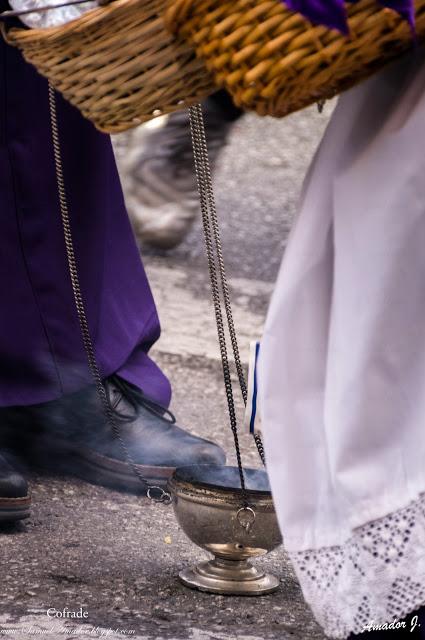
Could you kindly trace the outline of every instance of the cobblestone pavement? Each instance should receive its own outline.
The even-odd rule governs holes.
[[[34,505],[32,519],[15,527],[0,529],[0,638],[29,640],[40,635],[53,639],[93,637],[188,640],[325,640],[311,616],[282,548],[257,562],[281,578],[280,591],[268,597],[248,599],[208,595],[184,589],[175,578],[180,569],[205,557],[203,552],[192,544],[178,528],[171,509],[150,504],[147,500],[64,478],[32,478]],[[246,363],[249,340],[259,336],[304,174],[325,125],[330,107],[323,116],[311,109],[281,121],[246,116],[236,125],[216,176],[216,189],[223,234],[223,240],[243,358]],[[200,227],[198,223],[180,248],[160,255],[145,249],[143,255],[163,323],[163,337],[155,348],[155,357],[171,378],[174,387],[173,408],[182,424],[223,444],[233,462],[231,439],[228,426]],[[65,609],[88,612],[86,619],[48,618],[47,609]],[[241,435],[245,462],[250,465],[258,465],[250,437]],[[126,154],[126,144],[137,144],[137,134],[117,140],[118,154]]]

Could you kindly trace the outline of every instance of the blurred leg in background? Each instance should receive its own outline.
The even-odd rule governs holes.
[[[184,110],[170,115],[159,124],[156,120],[150,125],[141,128],[136,135],[140,135],[140,141],[136,144],[134,152],[125,161],[124,167],[130,179],[126,197],[126,201],[132,223],[137,237],[143,243],[159,249],[170,249],[180,244],[188,233],[199,210],[199,204],[194,171],[188,111]],[[225,91],[221,90],[207,99],[203,106],[211,167],[215,168],[220,152],[225,145],[233,125],[241,116],[243,112],[234,105],[230,97]]]

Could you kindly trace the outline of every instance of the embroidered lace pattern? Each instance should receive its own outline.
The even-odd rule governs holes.
[[[330,638],[345,639],[351,632],[359,633],[369,624],[382,624],[401,619],[425,603],[425,493],[420,498],[402,509],[356,529],[345,545],[289,554],[304,592],[305,599],[311,607],[317,620]]]

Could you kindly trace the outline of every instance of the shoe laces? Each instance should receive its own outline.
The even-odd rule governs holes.
[[[138,417],[141,407],[164,422],[170,424],[175,424],[176,420],[175,416],[170,410],[151,398],[145,395],[142,390],[114,374],[106,380],[105,387],[109,406],[115,417],[122,422],[131,423]],[[132,408],[134,413],[126,413],[117,409],[124,398]]]

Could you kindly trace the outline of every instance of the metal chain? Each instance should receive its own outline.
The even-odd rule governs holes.
[[[245,513],[248,513],[248,498],[241,456],[236,414],[233,393],[233,387],[227,348],[222,305],[223,300],[228,329],[229,333],[243,399],[245,404],[247,400],[247,389],[234,325],[229,292],[225,270],[220,234],[214,195],[201,105],[194,105],[189,111],[196,177],[200,200],[205,243],[211,287],[223,373],[231,429],[233,434],[236,455],[241,485]],[[264,453],[260,439],[261,446],[258,450],[264,464]]]
[[[244,506],[248,506],[248,499],[242,463],[237,427],[237,421],[232,388],[232,384],[221,304],[220,293],[214,255],[214,248],[211,231],[211,226],[208,203],[208,192],[206,186],[207,175],[205,169],[205,164],[203,155],[198,110],[193,106],[189,110],[191,132],[194,156],[195,172],[200,200],[205,242],[211,286],[212,297],[215,313],[217,330],[225,388],[231,427],[233,435],[241,486]]]
[[[247,387],[240,357],[239,349],[235,330],[231,307],[229,290],[225,270],[220,233],[217,215],[215,200],[212,184],[212,178],[208,155],[206,137],[202,111],[202,106],[199,104],[194,106],[199,130],[199,142],[205,174],[205,187],[207,194],[211,225],[212,227],[216,249],[216,258],[219,271],[223,297],[228,326],[236,368],[243,398],[245,405],[247,401]]]
[[[171,495],[160,487],[150,484],[144,477],[134,461],[122,436],[118,423],[115,418],[100,374],[90,333],[80,285],[69,216],[69,212],[63,172],[62,158],[56,104],[56,95],[52,86],[49,82],[49,103],[53,146],[57,185],[67,258],[72,289],[77,313],[81,331],[82,339],[89,366],[105,416],[114,436],[119,442],[126,459],[134,474],[147,490],[147,496],[156,502],[167,504],[171,503]]]
[[[190,118],[193,114],[199,130],[198,146],[205,177],[203,189],[205,189],[208,202],[210,223],[213,231],[216,253],[216,257],[220,278],[221,287],[230,338],[240,387],[244,404],[246,407],[248,394],[247,389],[234,323],[224,261],[222,247],[219,224],[215,200],[211,170],[209,161],[205,128],[201,104],[198,104],[190,109]],[[263,465],[265,465],[265,455],[264,448],[260,434],[254,434],[254,440]]]

